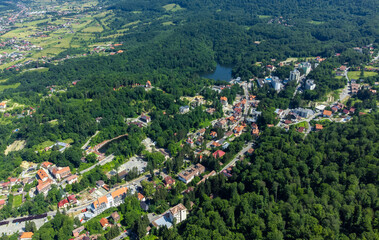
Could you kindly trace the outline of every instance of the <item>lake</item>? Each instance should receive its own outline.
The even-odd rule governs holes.
[[[207,73],[201,74],[201,77],[217,80],[219,80],[230,81],[232,78],[232,67],[228,66],[224,66],[217,64],[216,69],[215,71],[211,73]]]

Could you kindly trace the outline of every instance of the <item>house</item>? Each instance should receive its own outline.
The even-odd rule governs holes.
[[[0,109],[5,109],[6,107],[6,103],[5,102],[1,102],[0,105]]]
[[[50,179],[45,180],[47,181],[39,181],[39,183],[36,188],[37,192],[40,193],[46,193],[50,190],[52,182],[52,180]]]
[[[124,179],[127,175],[128,174],[126,170],[124,170],[120,172],[119,171],[118,176],[121,178],[119,179]]]
[[[323,113],[323,117],[328,117],[328,118],[332,116],[332,112],[328,110],[324,110]]]
[[[170,220],[173,222],[179,223],[185,220],[186,220],[187,215],[187,211],[186,207],[182,204],[181,203],[177,205],[168,210]]]
[[[142,201],[141,200],[140,205],[142,209],[142,210],[147,211],[148,211],[149,207],[147,203],[146,205],[146,202]]]
[[[208,174],[203,176],[203,178],[196,184],[198,185],[205,182],[209,177],[217,175],[216,174],[216,173],[214,170],[212,171]]]
[[[216,159],[221,158],[225,155],[225,152],[221,150],[218,150],[216,151],[211,155]]]
[[[104,229],[108,227],[109,225],[109,223],[107,219],[105,218],[101,218],[100,221],[100,223],[103,228]]]
[[[117,211],[115,213],[114,211],[111,215],[111,216],[115,223],[116,222],[120,221],[120,216]]]
[[[190,107],[188,106],[181,106],[179,109],[180,113],[183,114],[188,113],[190,111]]]
[[[223,96],[220,98],[221,105],[222,104],[223,105],[227,105],[228,104],[228,100],[227,97]]]
[[[82,232],[85,228],[86,227],[82,226],[80,227],[79,227],[75,229],[72,231],[72,235],[75,237],[78,237],[81,231]]]
[[[69,204],[69,203],[67,199],[64,199],[59,202],[58,203],[58,208],[65,208],[70,205]]]
[[[352,94],[356,94],[360,89],[360,84],[355,83],[351,83],[351,90]]]
[[[67,197],[67,200],[70,202],[68,203],[76,204],[77,203],[77,199],[76,199],[75,195],[71,195]]]
[[[113,205],[111,202],[111,206],[118,206],[122,203],[126,196],[128,188],[126,187],[121,187],[110,194],[113,201]]]
[[[215,141],[211,144],[212,149],[213,148],[216,148],[221,146],[221,144]]]
[[[35,234],[32,232],[25,232],[21,233],[21,234],[19,238],[21,240],[32,240],[32,236]]]
[[[227,120],[225,119],[223,119],[219,121],[215,124],[215,127],[218,127],[224,129],[227,127]]]
[[[152,86],[151,82],[149,81],[147,81],[145,87],[147,88],[151,88]]]
[[[199,130],[198,133],[199,136],[203,136],[206,130],[207,129],[203,128]]]
[[[213,113],[217,110],[214,108],[210,108],[206,109],[206,111],[208,114],[213,115]]]
[[[213,131],[210,133],[210,135],[212,138],[216,138],[217,136],[217,132]]]
[[[98,180],[97,182],[96,180],[96,185],[99,189],[100,188],[104,185],[105,185],[105,182],[102,180]]]
[[[352,107],[349,109],[350,114],[351,113],[354,114],[356,109]]]
[[[142,119],[140,120],[146,123],[149,123],[151,120],[150,116],[144,115],[146,114],[142,114],[140,119]]]
[[[39,179],[44,182],[45,181],[49,179],[49,177],[47,173],[42,169],[39,169],[37,172],[38,179]]]
[[[168,187],[175,184],[175,180],[170,176],[168,176],[164,178],[164,181],[165,187]]]
[[[55,168],[52,170],[52,174],[56,179],[60,180],[64,178],[70,174],[71,172],[70,167],[66,166],[68,167],[59,168]]]
[[[146,200],[145,196],[140,193],[138,193],[137,196],[138,200],[141,201],[145,201]]]
[[[253,154],[254,150],[253,148],[250,148],[247,152],[248,155],[251,156]]]
[[[51,166],[53,165],[53,163],[46,161],[42,163],[41,166],[42,168],[47,169]]]
[[[322,130],[323,128],[324,127],[320,124],[316,124],[315,126],[315,130],[318,131]]]
[[[338,112],[338,108],[336,107],[332,107],[331,109],[333,113],[334,113]]]
[[[187,144],[191,147],[195,146],[194,145],[194,142],[189,136],[186,141]]]
[[[6,203],[4,199],[0,199],[0,207],[5,205]]]
[[[348,109],[344,109],[343,112],[345,114],[349,114],[350,113]]]
[[[109,202],[107,196],[103,196],[99,198],[91,204],[90,208],[95,215],[96,213],[96,215],[102,212],[106,209],[109,208]]]
[[[305,127],[299,127],[297,131],[300,133],[303,133],[305,129]]]
[[[196,141],[197,146],[198,145],[202,145],[204,140],[204,137],[200,136],[199,136]]]
[[[72,184],[78,182],[78,179],[77,175],[72,175],[65,179],[66,183],[67,181],[67,184]]]
[[[158,230],[161,227],[166,226],[164,227],[171,228],[172,226],[172,222],[170,216],[170,214],[168,213],[166,213],[162,215],[156,219],[151,222],[153,226],[157,228]]]
[[[293,112],[301,117],[306,118],[310,117],[310,116],[314,115],[314,111],[310,109],[298,108],[297,108],[293,110]]]

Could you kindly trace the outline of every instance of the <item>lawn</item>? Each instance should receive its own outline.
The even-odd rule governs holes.
[[[175,12],[180,10],[184,10],[185,9],[180,6],[180,5],[172,3],[173,4],[168,4],[162,7],[167,11]]]
[[[321,21],[316,21],[312,20],[307,23],[309,23],[315,25],[320,25],[325,23]]]
[[[50,141],[46,141],[44,142],[39,144],[34,147],[34,148],[38,150],[42,150],[47,147],[49,147],[55,143],[56,142]]]
[[[90,26],[84,29],[83,28],[83,32],[90,33],[102,32],[103,31],[103,27],[99,25],[97,26]]]
[[[304,121],[299,123],[298,123],[293,126],[298,127],[303,127],[307,129],[309,128],[309,126],[308,122]]]
[[[14,196],[13,201],[13,208],[16,208],[22,204],[22,195],[16,195],[18,196]]]
[[[266,19],[272,17],[269,15],[258,15],[258,18],[262,19]]]
[[[0,92],[3,92],[5,89],[16,88],[21,84],[19,83],[14,83],[16,84],[8,85],[0,85]]]
[[[348,71],[348,77],[350,80],[353,79],[358,79],[362,78],[361,75],[361,71]],[[369,77],[375,76],[379,73],[372,72],[369,72],[365,71],[363,76],[364,78]]]
[[[171,21],[168,21],[161,24],[165,25],[164,26],[176,25]]]

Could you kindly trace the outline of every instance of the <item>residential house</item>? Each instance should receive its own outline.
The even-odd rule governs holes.
[[[100,180],[96,181],[96,185],[99,189],[100,188],[105,185],[105,182],[103,180]]]
[[[200,136],[199,136],[196,141],[197,146],[198,145],[202,145],[204,141],[204,137]]]
[[[352,94],[357,94],[357,93],[360,89],[360,84],[354,83],[352,81],[351,86],[351,90]]]
[[[146,114],[142,114],[140,119],[142,119],[140,120],[146,123],[149,123],[151,120],[150,116],[144,115]]]
[[[53,163],[46,161],[42,163],[41,166],[42,168],[47,169],[51,166],[53,166]]]
[[[168,210],[169,216],[171,221],[174,222],[174,218],[176,223],[179,223],[185,220],[186,220],[187,216],[187,211],[186,207],[182,204],[181,203],[177,205]]]
[[[39,169],[37,172],[38,179],[39,179],[44,182],[45,181],[49,179],[49,177],[47,173],[42,169]]]
[[[350,113],[348,109],[343,109],[343,113],[345,114],[349,114]]]
[[[53,168],[52,173],[52,174],[56,179],[60,180],[68,176],[71,172],[70,167],[66,166],[68,167],[58,168]]]
[[[206,109],[206,111],[208,114],[213,115],[213,113],[217,110],[214,108],[210,108]]]
[[[188,113],[190,111],[190,107],[188,106],[181,106],[179,109],[180,113],[183,114]]]
[[[228,100],[227,97],[223,96],[220,98],[221,105],[222,104],[223,105],[227,105],[228,104]]]
[[[328,117],[328,118],[332,116],[332,112],[328,110],[324,110],[323,113],[323,117]]]
[[[65,208],[69,206],[69,201],[66,199],[64,199],[59,202],[58,203],[58,208]]]
[[[46,181],[39,181],[39,183],[36,187],[37,192],[40,193],[44,193],[44,194],[48,192],[49,191],[51,187],[52,181],[51,179],[47,179]]]
[[[217,132],[213,131],[210,133],[210,135],[212,138],[216,138],[217,136]]]
[[[221,146],[221,144],[215,141],[211,144],[212,149],[213,148],[216,148]]]
[[[0,105],[0,109],[6,109],[6,103],[5,102],[1,102]]]
[[[72,235],[75,237],[78,237],[81,231],[82,232],[85,228],[86,227],[82,226],[80,227],[79,227],[75,229],[72,231]]]
[[[203,136],[206,131],[206,130],[207,129],[203,128],[199,130],[197,134],[200,136]]]
[[[167,187],[171,186],[175,184],[175,180],[170,176],[166,176],[164,179],[165,188],[166,187]]]
[[[76,175],[72,175],[70,176],[64,180],[68,183],[66,184],[72,184],[78,182],[78,176]]]
[[[151,82],[149,81],[147,81],[145,87],[147,88],[151,88],[152,86]]]
[[[0,207],[4,206],[6,203],[7,202],[3,199],[0,199]]]
[[[194,142],[189,136],[186,141],[186,145],[187,144],[191,147],[195,146],[194,145]]]
[[[101,218],[100,221],[100,223],[103,229],[106,229],[109,225],[109,223],[107,219],[105,218]]]
[[[352,107],[349,109],[350,114],[351,113],[354,114],[356,109]]]
[[[315,126],[315,130],[318,131],[322,130],[323,128],[324,127],[320,124],[316,124]]]
[[[67,197],[67,200],[70,202],[68,203],[75,204],[78,202],[78,201],[75,196],[76,195],[71,195]]]
[[[221,150],[218,150],[216,151],[211,155],[216,159],[221,158],[226,154],[225,152]]]
[[[223,119],[219,121],[215,124],[215,127],[218,127],[224,129],[227,127],[227,120],[225,119]]]
[[[209,177],[217,175],[216,174],[216,173],[214,170],[212,171],[208,174],[203,176],[203,178],[196,184],[198,185],[205,182]]]
[[[296,130],[300,133],[303,133],[305,129],[305,127],[300,127]]]
[[[251,156],[253,154],[254,150],[255,149],[251,148],[247,151],[247,155]]]
[[[114,211],[111,215],[111,216],[115,223],[116,222],[120,221],[120,216],[117,211],[115,213]]]
[[[200,174],[204,173],[205,169],[206,168],[202,165],[198,163],[199,164],[197,164],[189,170],[184,171],[178,174],[178,176],[179,180],[180,180],[187,184],[192,181],[195,176],[199,176]]]
[[[145,201],[146,199],[144,195],[140,193],[138,193],[137,196],[138,200],[141,201]]]
[[[19,238],[19,240],[32,240],[32,236],[35,234],[32,232],[25,232],[21,233],[21,234]]]
[[[293,112],[301,117],[306,118],[310,117],[310,116],[314,115],[314,111],[310,109],[298,108],[297,108],[293,110]]]

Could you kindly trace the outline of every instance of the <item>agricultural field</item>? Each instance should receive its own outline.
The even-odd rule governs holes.
[[[357,79],[362,78],[361,75],[361,71],[348,71],[348,78],[351,79]],[[378,75],[378,73],[373,72],[369,72],[365,71],[363,76],[364,78]]]

